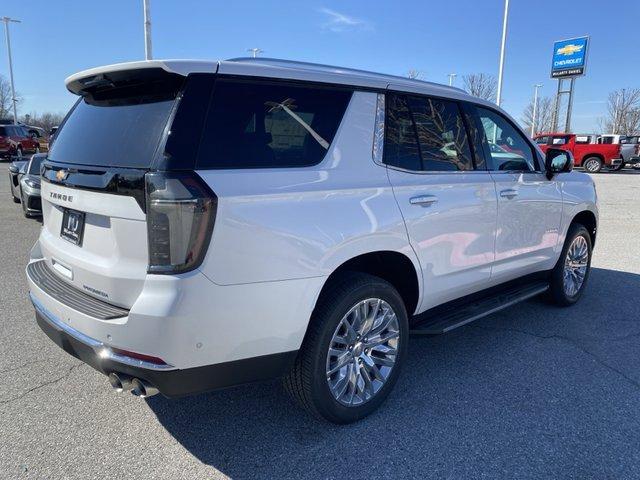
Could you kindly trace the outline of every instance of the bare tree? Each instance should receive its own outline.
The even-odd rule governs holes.
[[[551,95],[546,97],[538,98],[538,104],[536,112],[535,128],[534,129],[535,134],[552,131],[554,108],[554,99]],[[525,109],[521,118],[521,122],[527,132],[530,132],[533,119],[533,98]]]
[[[47,112],[40,114],[36,112],[32,112],[29,114],[24,115],[21,121],[29,126],[33,126],[42,128],[47,135],[49,133],[52,127],[57,126],[61,123],[64,117],[64,113],[59,113]]]
[[[627,89],[623,88],[609,93],[607,101],[607,112],[605,116],[599,120],[600,126],[605,133],[612,133],[626,135],[632,135],[640,133],[640,88]]]
[[[464,88],[470,94],[483,99],[492,101],[495,100],[497,91],[497,81],[495,77],[491,75],[482,73],[475,73],[462,76]]]
[[[0,118],[13,118],[12,102],[11,89],[10,83],[4,76],[0,75]],[[16,100],[19,105],[22,99],[16,91]]]

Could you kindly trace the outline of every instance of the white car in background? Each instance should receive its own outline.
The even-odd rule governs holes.
[[[551,148],[545,157],[512,118],[494,105],[454,88],[410,79],[326,66],[258,58],[215,62],[151,61],[120,64],[84,71],[67,78],[66,86],[79,99],[57,133],[42,173],[43,227],[26,270],[39,327],[60,347],[107,375],[114,389],[145,397],[159,392],[174,397],[280,376],[300,405],[317,416],[339,424],[355,421],[374,411],[389,394],[406,360],[409,334],[437,335],[544,292],[561,307],[575,303],[585,291],[598,221],[595,187],[589,175],[573,171],[571,153]]]

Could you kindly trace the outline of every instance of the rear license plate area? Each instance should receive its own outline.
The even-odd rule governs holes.
[[[82,246],[85,220],[85,214],[86,213],[64,208],[63,213],[60,237],[78,246]]]

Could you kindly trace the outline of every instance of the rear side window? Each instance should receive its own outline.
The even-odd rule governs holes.
[[[462,112],[457,102],[424,97],[387,94],[386,127],[384,162],[389,165],[413,171],[465,171],[474,169],[471,150]]]
[[[386,113],[386,128],[384,148],[384,161],[386,164],[412,171],[418,171],[422,169],[420,154],[417,140],[415,127],[411,115],[404,97],[392,94],[388,94],[386,97],[387,108]]]
[[[423,170],[428,171],[446,171],[473,170],[473,165],[469,143],[461,112],[457,103],[455,102],[424,97],[409,97],[408,102],[415,123],[423,164]]]
[[[350,90],[298,85],[288,83],[226,80],[217,80],[215,86],[197,158],[197,169],[221,169],[299,167],[314,165],[320,162],[326,154],[339,126],[351,96]]]

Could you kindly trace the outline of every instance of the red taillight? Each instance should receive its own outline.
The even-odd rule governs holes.
[[[186,272],[195,269],[203,262],[210,240],[217,208],[217,197],[195,172],[154,172],[146,174],[146,196],[148,243],[149,247],[149,272],[169,274]]]

